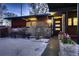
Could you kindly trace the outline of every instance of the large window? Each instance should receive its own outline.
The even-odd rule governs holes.
[[[38,22],[32,22],[32,26],[36,26],[36,23]]]
[[[73,25],[76,26],[78,25],[78,20],[75,16],[75,18],[73,18]]]
[[[72,17],[74,18],[68,18],[68,26],[77,26],[79,24],[77,23],[78,21],[77,17]]]
[[[68,18],[68,26],[71,26],[72,24],[72,18]]]
[[[36,23],[38,22],[34,21],[32,22],[28,22],[27,21],[26,26],[36,26]]]
[[[27,22],[26,25],[27,26],[31,26],[31,22]]]
[[[29,15],[29,10],[31,6],[30,6],[30,3],[4,3],[2,5],[5,5],[1,7],[5,8],[2,11],[5,12],[5,14],[7,17],[26,16],[26,15]],[[0,3],[1,4],[1,3]],[[5,9],[5,10],[4,10]],[[1,12],[1,11],[0,12]]]

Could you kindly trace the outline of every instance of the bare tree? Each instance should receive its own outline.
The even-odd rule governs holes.
[[[30,10],[30,14],[35,15],[41,14],[45,14],[49,13],[49,11],[48,4],[44,3],[32,3],[31,6]]]
[[[7,9],[6,5],[2,4],[0,4],[0,24],[4,23],[3,22],[3,15],[4,13]]]
[[[4,12],[8,9],[7,8],[6,5],[2,4],[0,4],[0,16],[2,17]]]

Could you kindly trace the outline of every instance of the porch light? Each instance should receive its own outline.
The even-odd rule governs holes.
[[[50,12],[50,15],[53,15],[57,12]]]
[[[47,22],[48,24],[52,24],[52,20],[50,19],[48,19]]]
[[[33,17],[29,17],[31,18],[24,18],[22,19],[28,21],[29,20],[34,21],[32,20],[37,20],[37,18]]]
[[[27,18],[30,20],[36,20],[38,19],[34,17],[32,18]]]

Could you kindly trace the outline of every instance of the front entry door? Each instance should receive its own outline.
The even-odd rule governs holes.
[[[53,29],[53,33],[54,35],[58,35],[59,32],[62,31],[62,18],[57,18],[59,19],[54,19]]]

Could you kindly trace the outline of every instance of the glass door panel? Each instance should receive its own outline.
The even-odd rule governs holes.
[[[73,26],[77,26],[78,25],[77,21],[78,23],[78,19],[76,18],[77,17],[73,18]]]
[[[72,18],[68,18],[68,26],[72,26]]]

